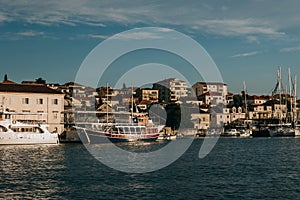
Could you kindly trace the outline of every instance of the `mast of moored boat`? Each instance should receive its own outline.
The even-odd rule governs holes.
[[[106,122],[108,126],[108,81],[106,84]]]
[[[279,94],[279,98],[280,108],[279,106],[280,112],[280,117],[279,115],[280,120],[279,122],[281,126],[282,122],[282,107],[281,94],[282,90],[281,92],[281,69],[279,66],[278,71],[278,86]]]
[[[246,86],[246,82],[244,80],[243,84],[244,90],[244,94],[245,108],[245,113],[246,117],[245,115],[246,120],[248,120],[248,114],[247,99],[247,95],[246,97],[247,93],[246,90],[247,90]]]
[[[133,124],[133,84],[130,86],[132,87],[131,98],[131,121]]]
[[[293,117],[294,118],[293,110],[292,97],[292,83],[291,72],[290,68],[288,68],[288,72],[289,88],[290,104],[290,122],[293,122],[294,121]]]
[[[294,123],[296,124],[298,119],[297,112],[297,75],[295,75],[294,82],[294,115],[293,113],[294,117]]]

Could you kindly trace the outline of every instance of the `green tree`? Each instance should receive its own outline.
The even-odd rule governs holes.
[[[46,84],[46,80],[44,80],[44,79],[40,77],[41,78],[39,78],[35,80],[37,82],[35,83],[42,84]]]
[[[243,97],[240,95],[234,95],[233,98],[234,106],[236,107],[243,106]]]

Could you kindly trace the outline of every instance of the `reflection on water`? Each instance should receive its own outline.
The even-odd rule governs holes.
[[[115,145],[120,148],[127,151],[138,153],[144,153],[153,152],[162,148],[167,145],[170,141],[161,141],[157,142],[138,142],[120,143],[116,143],[111,145]]]
[[[1,146],[0,149],[1,162],[0,164],[1,178],[2,198],[43,198],[46,193],[49,196],[54,196],[60,190],[60,186],[64,182],[55,178],[67,167],[62,163],[65,160],[64,155],[59,152],[57,147],[53,145],[45,146],[40,146],[26,145],[24,146]],[[34,189],[35,193],[32,193],[32,189]]]
[[[0,187],[0,199],[135,199],[210,199],[300,199],[299,185],[300,181],[300,139],[293,138],[287,139],[266,138],[254,139],[225,138],[219,140],[212,152],[203,159],[197,158],[203,139],[196,139],[188,151],[178,160],[168,167],[158,171],[144,174],[132,174],[124,173],[108,168],[89,155],[88,151],[81,144],[27,146],[0,146],[0,176],[1,180]],[[134,145],[122,146],[122,148],[152,150],[163,144],[155,143],[151,145]]]

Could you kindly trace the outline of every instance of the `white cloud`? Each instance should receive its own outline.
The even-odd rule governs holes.
[[[3,13],[0,11],[0,23],[3,22],[10,21],[8,16],[7,16]]]
[[[251,36],[247,36],[246,38],[248,42],[254,42],[258,44],[260,43],[259,38],[256,36],[255,36],[249,35]]]
[[[287,52],[300,51],[300,46],[296,46],[294,47],[289,47],[280,49],[280,52]]]
[[[44,35],[44,32],[40,32],[31,30],[30,31],[20,32],[16,34],[16,35],[28,37],[40,36]]]
[[[139,0],[124,1],[118,0],[103,1],[85,0],[62,1],[58,0],[47,1],[33,0],[16,1],[6,0],[0,1],[0,9],[4,9],[6,14],[0,14],[0,21],[8,19],[15,21],[44,25],[55,25],[60,24],[74,26],[81,24],[85,24],[89,26],[96,26],[105,27],[113,22],[120,23],[125,26],[130,25],[142,24],[152,26],[176,26],[184,27],[185,30],[192,29],[205,33],[226,36],[240,36],[245,37],[249,41],[255,42],[259,41],[261,37],[271,39],[280,38],[286,35],[285,28],[290,27],[298,27],[299,23],[300,14],[298,10],[300,3],[296,1],[288,4],[283,2],[263,1],[249,1],[241,3],[232,1],[229,2],[212,0],[208,2],[198,1],[196,0],[189,3],[178,1],[163,1],[157,2],[153,1]],[[264,9],[270,4],[275,5],[268,9]]]
[[[99,39],[106,39],[110,36],[102,35],[92,34],[88,34],[89,39],[90,38]]]
[[[250,52],[244,53],[236,54],[230,57],[233,57],[231,58],[243,57],[247,57],[256,55],[259,53],[256,51],[252,52]]]
[[[246,35],[248,38],[248,35],[262,35],[275,37],[279,37],[285,35],[285,33],[281,32],[278,31],[270,26],[265,22],[257,21],[253,19],[241,19],[243,20],[235,19],[214,19],[212,20],[201,20],[197,22],[198,26],[195,26],[199,29],[203,29],[210,33],[227,36],[235,36]]]
[[[116,39],[123,39],[127,40],[128,39],[133,40],[150,39],[160,39],[164,37],[158,33],[154,32],[150,32],[140,31],[138,32],[133,32],[125,33],[127,32],[120,34],[122,35],[117,35],[113,38]]]

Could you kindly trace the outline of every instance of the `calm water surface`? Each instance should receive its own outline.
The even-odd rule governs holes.
[[[211,153],[203,159],[198,158],[199,150],[203,140],[197,139],[181,158],[166,168],[155,172],[143,174],[129,174],[117,171],[107,167],[91,157],[83,145],[77,144],[63,144],[56,146],[0,146],[0,154],[1,158],[0,171],[1,182],[0,187],[0,199],[276,199],[300,199],[300,139],[294,138],[255,138],[251,139],[221,138]],[[154,143],[151,148],[155,149],[162,143]]]

